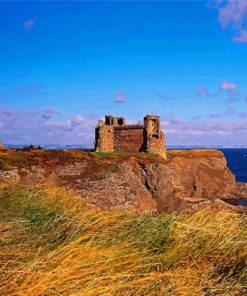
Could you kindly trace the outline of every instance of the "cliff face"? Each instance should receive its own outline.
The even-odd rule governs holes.
[[[247,197],[247,183],[242,183],[238,182],[237,185],[237,192],[238,198],[246,199]]]
[[[230,171],[227,167],[225,157],[219,152],[211,156],[201,155],[198,151],[189,155],[181,153],[173,156],[167,164],[161,165],[154,164],[143,167],[144,169],[142,176],[153,195],[156,201],[156,206],[158,211],[167,211],[182,210],[190,205],[195,208],[200,204],[205,204],[209,201],[220,199],[235,198],[237,189],[234,175]]]
[[[104,157],[87,153],[65,152],[59,156],[51,156],[47,151],[33,152],[28,155],[29,159],[25,167],[19,167],[19,177],[22,184],[34,184],[47,183],[73,190],[78,195],[84,197],[92,204],[103,209],[121,209],[142,212],[163,212],[180,211],[190,209],[196,210],[201,207],[207,205],[212,201],[219,199],[236,198],[237,194],[237,188],[234,175],[229,171],[223,154],[215,150],[194,150],[192,151],[167,151],[168,159],[166,160],[158,156],[150,155],[151,156],[136,154],[135,156],[127,155]]]

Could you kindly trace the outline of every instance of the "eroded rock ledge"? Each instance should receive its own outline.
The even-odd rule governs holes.
[[[0,183],[9,180],[14,180],[23,184],[32,185],[47,183],[52,185],[61,186],[74,191],[76,195],[84,197],[92,204],[103,209],[121,209],[142,212],[164,212],[197,210],[209,205],[215,208],[231,207],[220,199],[231,199],[245,196],[246,185],[237,185],[234,176],[227,167],[226,160],[222,152],[215,150],[168,151],[166,160],[156,155],[140,154],[93,154],[81,151],[34,151],[28,152],[8,150],[1,153],[0,158],[6,163],[9,168],[0,174]]]

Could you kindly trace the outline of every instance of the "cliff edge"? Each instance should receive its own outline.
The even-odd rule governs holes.
[[[237,198],[237,185],[234,176],[228,168],[225,157],[222,152],[215,150],[177,150],[167,151],[167,160],[157,155],[141,153],[91,153],[80,151],[28,151],[6,150],[0,154],[1,161],[5,163],[6,167],[0,171],[0,180],[2,184],[7,181],[12,180],[28,185],[46,184],[60,186],[73,191],[76,195],[86,198],[90,204],[103,209],[119,209],[145,213],[196,210],[212,204],[217,207],[227,207],[226,203],[219,200]]]

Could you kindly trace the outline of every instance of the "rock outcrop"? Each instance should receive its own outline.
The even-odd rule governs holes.
[[[191,150],[189,151],[168,151],[166,160],[160,156],[144,154],[112,156],[108,157],[84,152],[73,151],[69,152],[63,151],[37,151],[25,152],[21,151],[11,152],[10,159],[10,165],[18,167],[19,179],[22,184],[32,185],[45,183],[73,190],[75,194],[85,198],[92,204],[103,209],[118,209],[142,212],[165,212],[195,210],[214,204],[217,208],[222,207],[222,203],[216,202],[221,199],[232,199],[238,197],[237,185],[234,176],[227,167],[226,161],[223,153],[215,150]],[[23,158],[22,162],[14,163],[13,159]]]
[[[185,207],[189,204],[201,203],[215,199],[220,199],[235,198],[237,189],[234,175],[230,171],[227,167],[226,161],[223,154],[220,152],[210,152],[209,154],[198,151],[185,151],[170,155],[170,161],[164,165],[152,164],[148,166],[143,165],[143,171],[142,175],[147,185],[155,198],[157,205],[157,209],[160,211],[171,211],[183,209]]]
[[[23,184],[32,185],[45,183],[73,190],[75,194],[85,198],[92,204],[103,209],[118,209],[142,212],[170,212],[174,211],[195,210],[208,206],[217,200],[238,198],[243,197],[246,192],[246,184],[238,185],[234,176],[227,167],[226,161],[222,151],[212,150],[168,151],[166,160],[160,156],[144,154],[109,155],[110,157],[75,151],[33,151],[16,151],[2,152],[3,158],[12,171],[0,172],[0,182],[13,180],[17,180]],[[15,171],[15,178],[11,175],[13,170]],[[222,203],[217,203],[218,208]]]
[[[247,183],[243,183],[239,182],[237,184],[237,194],[238,198],[243,199],[247,199]]]

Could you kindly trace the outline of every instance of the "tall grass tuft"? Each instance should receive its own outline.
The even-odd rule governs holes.
[[[38,295],[81,295],[85,296],[118,295],[168,295],[209,296],[213,295],[232,296],[247,295],[247,216],[225,212],[213,213],[205,211],[190,216],[178,215],[145,216],[126,212],[107,212],[92,208],[82,199],[56,188],[30,188],[17,186],[3,188],[0,193],[0,295],[12,296],[17,295],[33,296]]]

